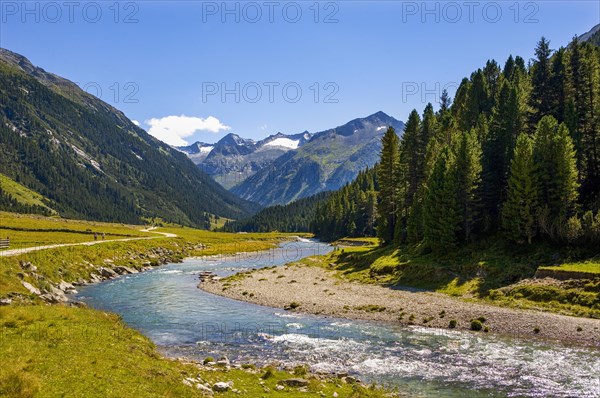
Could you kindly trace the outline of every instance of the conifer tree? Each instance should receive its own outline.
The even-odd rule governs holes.
[[[544,115],[549,115],[552,110],[552,88],[550,82],[551,71],[550,58],[552,52],[549,46],[550,42],[543,37],[538,43],[535,50],[536,59],[532,67],[531,72],[532,90],[530,99],[533,112],[531,122],[534,127]]]
[[[571,133],[575,141],[579,167],[581,172],[583,201],[588,203],[598,201],[600,196],[600,49],[588,43],[580,43],[575,37],[570,45],[571,50],[570,57],[570,83],[573,95],[574,114],[576,122]]]
[[[431,175],[428,181],[427,191],[425,197],[423,205],[423,226],[424,242],[433,252],[438,253],[454,248],[457,242],[456,237],[456,231],[458,230],[460,221],[458,216],[456,194],[456,182],[451,168],[452,164],[451,154],[445,147],[436,161]]]
[[[559,125],[553,116],[545,116],[539,122],[536,131],[533,148],[533,156],[536,167],[536,180],[538,196],[541,210],[539,221],[540,226],[544,232],[555,238],[560,231],[560,227],[565,224],[567,219],[575,209],[578,193],[578,173],[576,165],[575,152],[573,144],[567,128],[564,124]]]
[[[511,162],[509,182],[508,183],[508,196],[502,210],[502,225],[506,235],[509,239],[518,243],[526,242],[531,243],[536,231],[537,195],[535,177],[535,166],[533,156],[533,146],[531,138],[526,134],[520,134],[517,140],[513,158]]]
[[[409,115],[403,135],[401,146],[404,155],[402,159],[406,173],[406,182],[407,186],[405,202],[407,207],[412,204],[414,194],[416,193],[418,186],[421,181],[421,165],[424,161],[425,153],[421,154],[422,143],[421,126],[420,116],[415,109]],[[419,159],[422,155],[423,160]]]
[[[401,180],[400,182],[401,163],[399,140],[393,128],[389,127],[382,139],[381,161],[377,167],[377,177],[379,185],[378,203],[377,210],[378,211],[377,234],[382,244],[385,245],[389,244],[393,241],[398,219],[398,211],[401,207],[400,198]]]
[[[561,48],[556,51],[551,61],[551,74],[549,83],[551,96],[550,99],[550,110],[549,114],[553,115],[560,124],[564,121],[565,113],[566,90],[567,80],[567,74],[565,56],[565,48]]]
[[[483,142],[483,152],[482,165],[483,169],[482,182],[482,198],[485,215],[495,224],[503,201],[506,197],[506,190],[509,166],[514,149],[514,145],[519,127],[519,110],[517,92],[509,81],[504,80],[497,104],[493,110],[487,139]]]
[[[476,195],[480,182],[481,170],[481,151],[476,132],[473,130],[467,133],[462,133],[459,139],[456,155],[456,159],[453,165],[458,208],[458,215],[460,218],[460,226],[461,236],[464,241],[468,241],[472,239],[473,230],[478,220],[478,212],[479,204]]]

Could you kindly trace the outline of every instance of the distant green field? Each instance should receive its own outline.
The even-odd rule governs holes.
[[[49,207],[43,202],[44,196],[37,193],[14,181],[8,177],[0,173],[0,186],[4,192],[10,195],[20,203],[23,204],[35,206],[40,206],[45,208],[49,210],[52,214],[57,214],[57,212]]]
[[[100,239],[103,232],[106,240],[130,237],[147,236],[156,236],[156,234],[141,232],[144,226],[134,225],[104,223],[65,219],[32,215],[26,215],[4,212],[0,212],[0,238],[10,237],[11,249],[23,248],[44,245],[93,241],[95,232],[99,234],[98,238]]]

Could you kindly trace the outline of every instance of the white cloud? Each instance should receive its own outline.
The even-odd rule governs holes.
[[[210,116],[204,119],[197,117],[191,117],[183,115],[179,116],[174,115],[161,118],[154,118],[144,121],[149,127],[148,133],[162,141],[170,145],[179,146],[184,146],[189,144],[183,139],[191,136],[198,131],[206,131],[216,133],[222,130],[230,130],[230,127],[221,123],[217,118]]]
[[[139,127],[140,126],[140,122],[136,120],[131,120],[133,124]]]

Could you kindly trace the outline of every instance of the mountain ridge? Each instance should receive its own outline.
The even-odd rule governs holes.
[[[311,137],[310,141],[297,150],[288,152],[276,159],[272,163],[233,187],[231,191],[245,199],[257,202],[264,206],[283,204],[325,191],[337,190],[355,178],[360,171],[372,166],[376,163],[381,145],[380,139],[390,125],[394,127],[399,135],[403,131],[404,123],[382,112],[382,110],[366,117],[354,119],[343,125],[316,133]]]
[[[0,47],[0,133],[0,172],[17,182],[51,200],[55,209],[63,216],[103,221],[140,222],[145,218],[159,217],[169,221],[190,225],[206,227],[209,213],[229,218],[239,218],[259,210],[256,205],[242,200],[225,190],[199,169],[184,155],[153,137],[130,121],[122,112],[80,89],[75,83],[35,66],[25,57]]]

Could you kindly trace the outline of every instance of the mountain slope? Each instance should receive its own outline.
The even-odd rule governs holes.
[[[237,221],[227,222],[222,229],[224,232],[270,232],[274,231],[285,232],[309,232],[314,221],[317,208],[327,201],[330,196],[336,193],[328,192],[322,192],[318,194],[292,202],[286,205],[277,205],[265,208],[249,218]]]
[[[176,148],[187,154],[202,170],[210,175],[225,188],[230,188],[246,179],[285,153],[302,146],[312,137],[307,131],[301,134],[289,135],[278,133],[257,142],[250,139],[245,139],[236,134],[230,133],[213,145],[206,144],[198,142],[187,147]]]
[[[589,31],[581,35],[578,39],[581,41],[586,41],[591,43],[597,46],[600,46],[600,24],[598,24],[595,26]]]
[[[206,212],[229,218],[239,218],[255,211],[256,206],[240,199],[228,192],[203,173],[182,153],[157,140],[135,125],[121,112],[81,90],[73,83],[34,66],[24,57],[0,48],[0,167],[0,172],[52,201],[54,209],[64,216],[107,221],[138,222],[144,217],[160,217],[166,220],[197,226],[206,226]]]
[[[378,112],[367,117],[353,120],[342,126],[315,134],[307,144],[294,151],[289,151],[235,187],[231,191],[246,199],[257,202],[265,206],[277,204],[283,204],[321,192],[339,189],[357,176],[360,171],[372,166],[378,161],[381,145],[380,141],[388,126],[393,126],[400,135],[405,124],[382,112]]]

